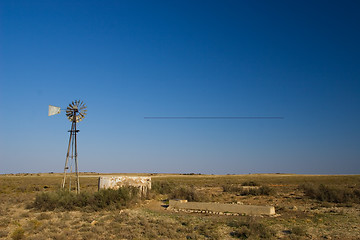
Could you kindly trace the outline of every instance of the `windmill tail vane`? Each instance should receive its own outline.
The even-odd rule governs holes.
[[[72,123],[71,128],[68,132],[70,133],[66,158],[64,170],[64,175],[61,187],[65,189],[67,177],[69,178],[69,189],[71,192],[71,178],[73,166],[74,164],[76,177],[75,180],[75,188],[77,193],[80,193],[80,187],[78,166],[77,151],[77,134],[79,131],[77,128],[77,123],[83,120],[87,112],[86,106],[83,101],[75,100],[67,106],[66,110],[65,108],[67,119]],[[48,116],[59,114],[63,109],[57,106],[49,105]]]
[[[48,116],[50,116],[58,114],[61,112],[61,108],[60,107],[52,106],[54,105],[49,105],[48,114]]]

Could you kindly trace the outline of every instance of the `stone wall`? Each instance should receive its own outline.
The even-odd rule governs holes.
[[[147,196],[151,187],[151,177],[140,177],[120,176],[103,176],[99,177],[98,185],[98,189],[117,189],[124,186],[131,186],[138,187],[140,191],[138,192],[143,196]]]

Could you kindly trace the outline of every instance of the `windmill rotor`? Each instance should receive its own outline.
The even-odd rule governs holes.
[[[69,104],[69,105],[66,110],[66,115],[70,122],[78,122],[82,121],[87,113],[86,105],[82,102],[84,101],[76,100]]]

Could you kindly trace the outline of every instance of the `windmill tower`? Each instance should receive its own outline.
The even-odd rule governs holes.
[[[62,183],[62,187],[64,190],[68,174],[69,182],[69,190],[71,190],[71,178],[73,171],[73,166],[75,169],[75,175],[76,173],[75,184],[76,192],[80,194],[80,187],[78,166],[77,151],[77,134],[79,131],[77,128],[77,123],[83,120],[87,112],[86,108],[87,108],[83,101],[76,100],[69,104],[69,105],[66,109],[66,115],[70,122],[72,123],[71,128],[68,132],[70,133],[69,141],[68,146],[64,170],[64,174]],[[48,116],[53,116],[51,115],[59,114],[61,110],[60,107],[49,105],[49,109]]]

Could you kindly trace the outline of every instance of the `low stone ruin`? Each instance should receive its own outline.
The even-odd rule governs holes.
[[[272,206],[261,206],[251,205],[229,204],[220,203],[204,202],[187,202],[187,200],[169,200],[169,208],[170,210],[190,212],[209,213],[223,215],[275,215],[275,208]]]
[[[121,176],[103,176],[99,177],[98,185],[98,189],[119,189],[120,187],[127,186],[131,186],[139,188],[139,194],[142,196],[147,196],[151,187],[151,177],[141,177]]]

